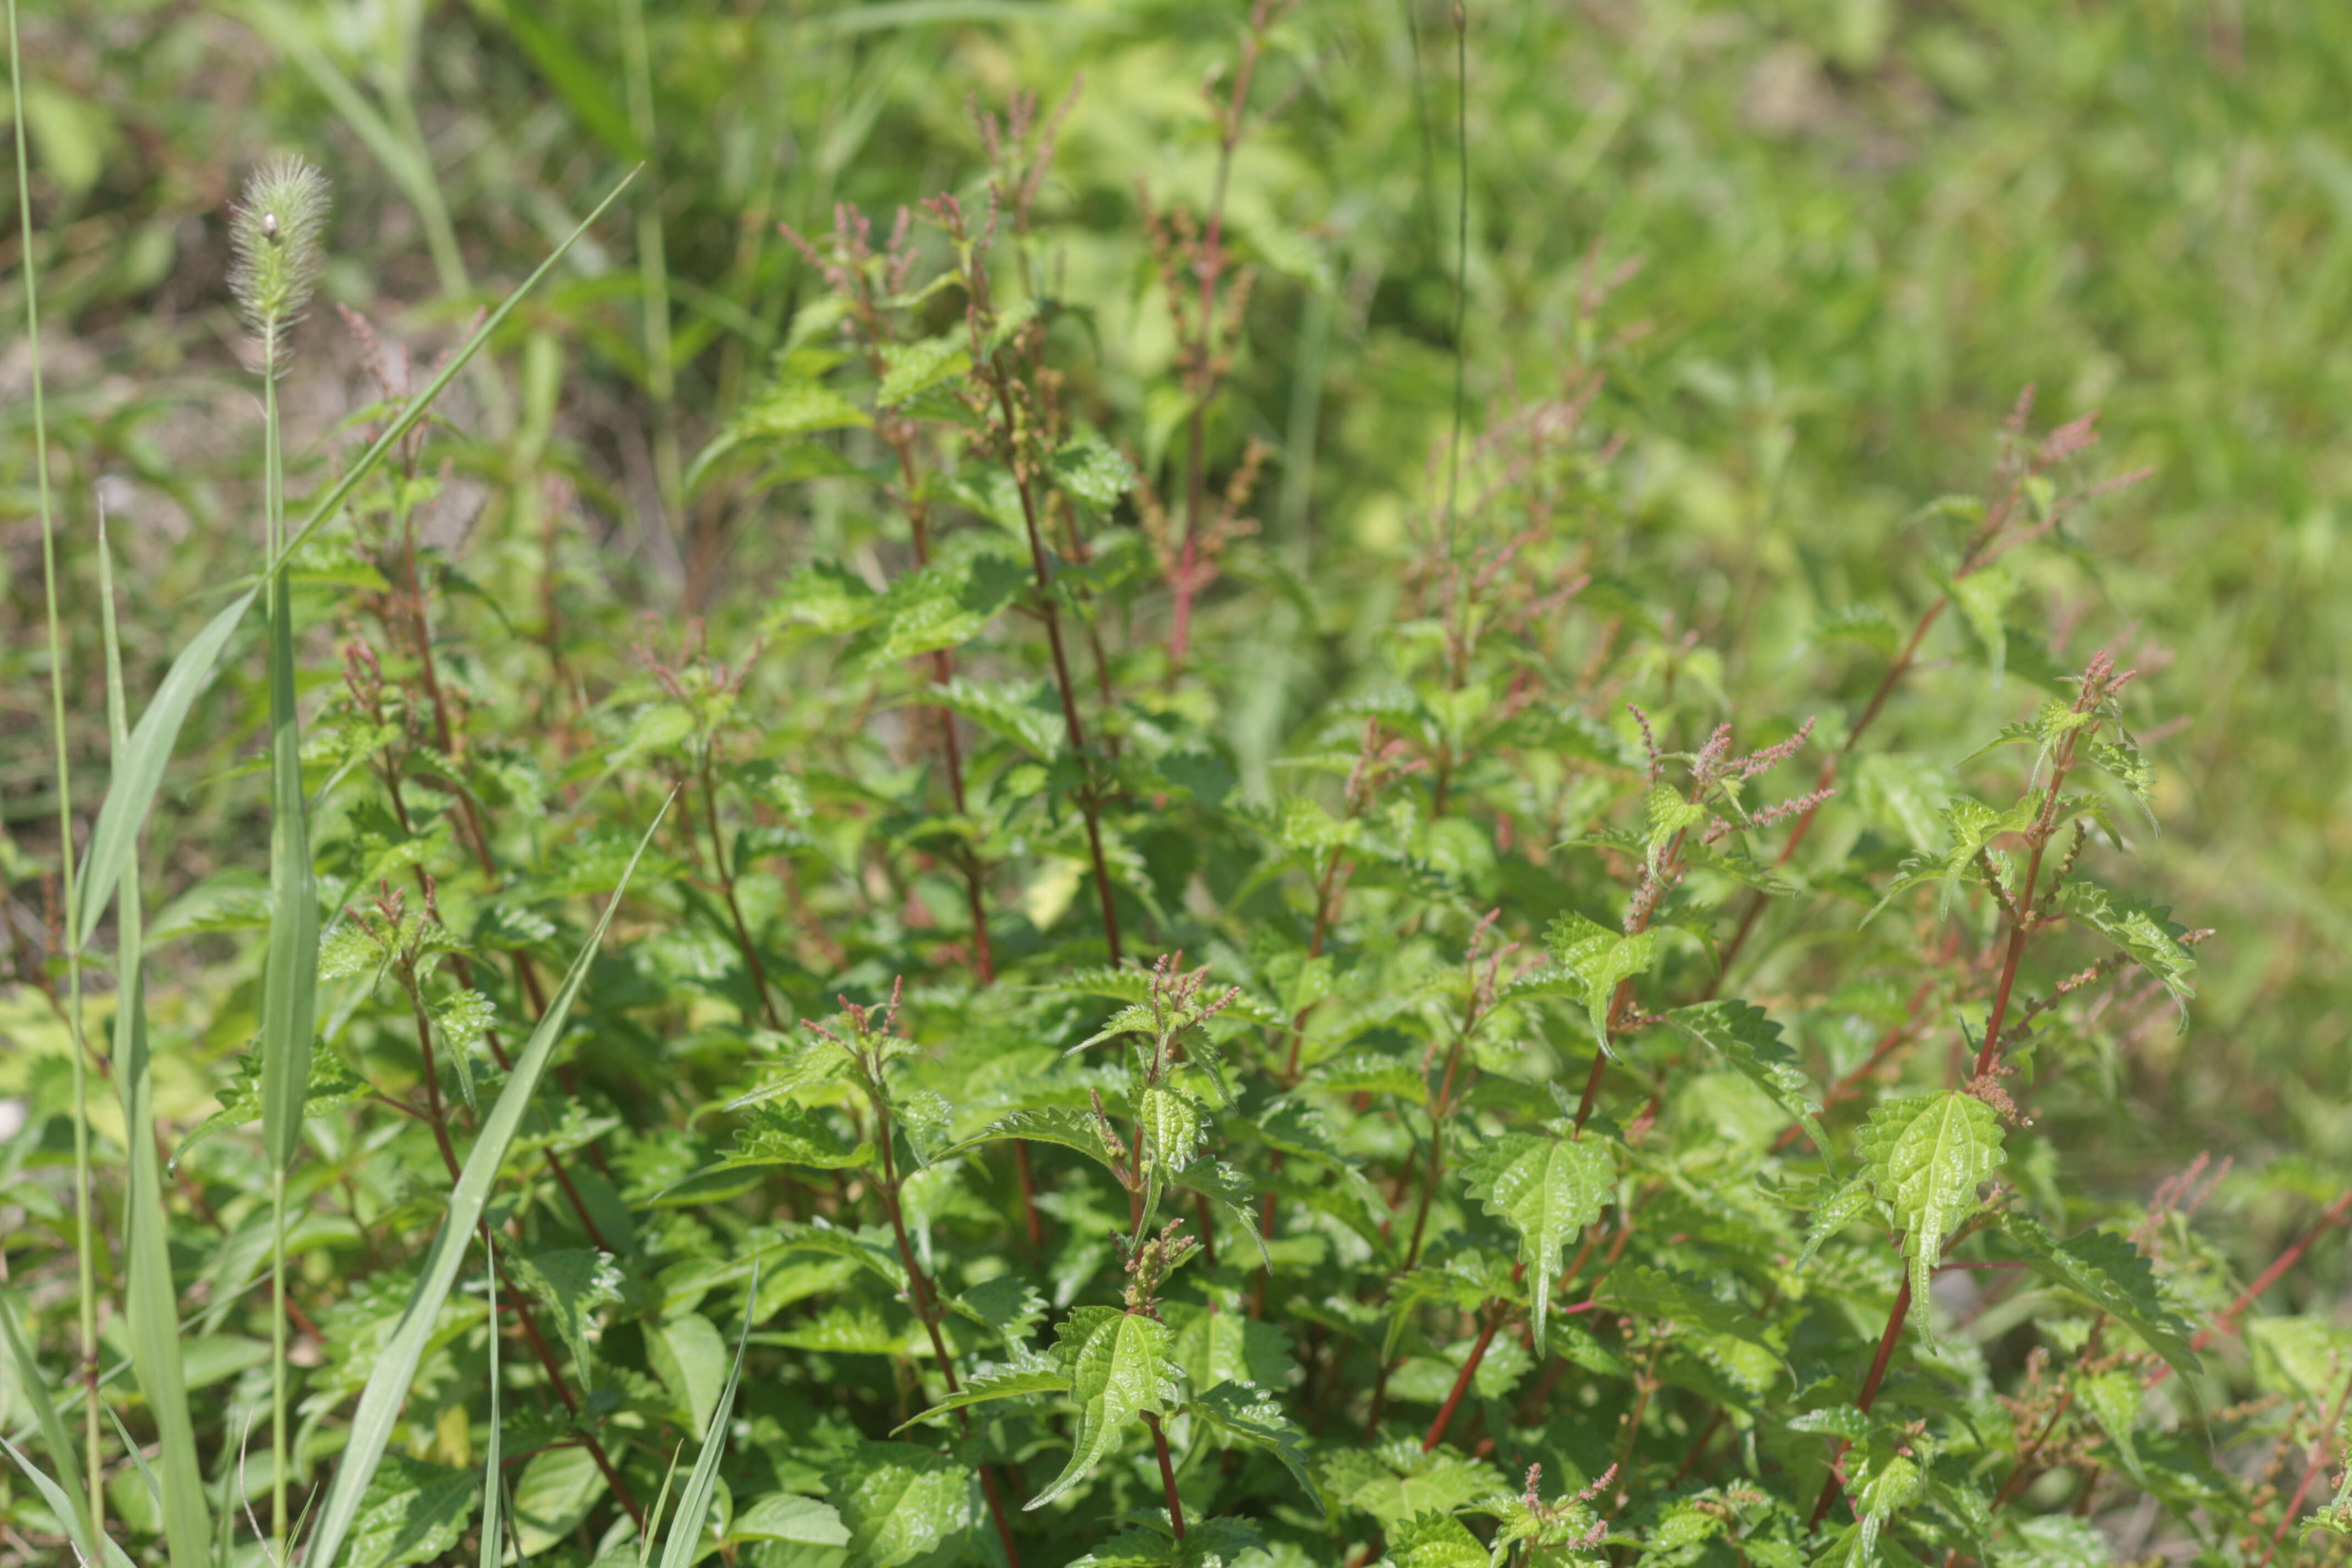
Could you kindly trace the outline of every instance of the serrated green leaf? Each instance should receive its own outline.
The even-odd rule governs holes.
[[[480,1481],[471,1471],[432,1464],[403,1456],[390,1456],[378,1471],[352,1530],[347,1561],[352,1568],[398,1568],[431,1561],[451,1548],[470,1519]]]
[[[1077,1408],[1070,1458],[1059,1476],[1024,1507],[1034,1510],[1065,1494],[1119,1446],[1124,1435],[1146,1413],[1167,1413],[1180,1395],[1177,1371],[1168,1361],[1169,1331],[1163,1324],[1136,1313],[1097,1308],[1080,1310],[1060,1327],[1055,1354],[1070,1379],[1069,1396]]]
[[[2004,1136],[1998,1115],[1981,1100],[1955,1090],[1897,1098],[1874,1107],[1858,1139],[1867,1180],[1906,1234],[1904,1244],[1922,1333],[1932,1336],[1932,1314],[1926,1310],[1933,1273],[1940,1260],[1942,1237],[1978,1205],[1977,1186],[2002,1166]]]
[[[1108,511],[1133,486],[1136,479],[1124,456],[1097,438],[1087,437],[1069,443],[1055,455],[1050,465],[1055,485],[1098,511]]]
[[[898,408],[930,388],[967,374],[971,367],[969,332],[960,328],[935,337],[888,347],[885,352],[885,369],[876,395],[877,406],[887,409]]]
[[[1308,1468],[1302,1447],[1304,1435],[1288,1419],[1278,1398],[1265,1390],[1241,1381],[1226,1381],[1195,1396],[1188,1406],[1221,1434],[1272,1452],[1319,1510],[1324,1507],[1322,1496]]]
[[[2188,1003],[2195,994],[2192,978],[2196,965],[2195,952],[2180,940],[2185,929],[2170,920],[2170,909],[2078,879],[2071,879],[2061,890],[2058,908],[2064,913],[2105,937],[2160,983],[2175,1003],[2180,1028],[2186,1030]]]
[[[595,1331],[594,1315],[602,1307],[621,1300],[623,1275],[613,1257],[600,1250],[583,1248],[550,1251],[528,1257],[509,1256],[508,1266],[515,1282],[546,1308],[548,1316],[578,1363],[583,1388],[593,1386],[593,1346]]]
[[[968,1406],[1006,1399],[1029,1398],[1068,1392],[1072,1386],[1071,1375],[1059,1361],[1041,1355],[1001,1366],[975,1368],[963,1381],[961,1388],[902,1424],[890,1434],[894,1437],[912,1426]]]
[[[2164,1298],[2150,1264],[2128,1238],[2112,1232],[2094,1229],[2060,1240],[2032,1216],[2010,1211],[2001,1216],[2001,1231],[2019,1245],[2030,1268],[2098,1310],[2107,1312],[2160,1356],[2193,1392],[2200,1362],[2190,1345],[2189,1327]]]
[[[1804,1243],[1791,1268],[1801,1273],[1824,1243],[1870,1209],[1876,1199],[1866,1173],[1856,1176],[1817,1206]]]
[[[1019,1110],[992,1121],[974,1134],[953,1142],[937,1157],[943,1159],[989,1142],[1012,1140],[1054,1143],[1078,1151],[1119,1174],[1122,1167],[1103,1138],[1101,1126],[1091,1111],[1062,1106]]]
[[[862,1442],[840,1469],[826,1476],[827,1492],[847,1531],[849,1562],[876,1568],[894,1568],[929,1554],[972,1526],[977,1517],[976,1482],[969,1464],[909,1444]]]
[[[1573,913],[1559,916],[1546,931],[1547,947],[1562,975],[1574,978],[1570,992],[1582,1001],[1601,1050],[1613,1057],[1615,1051],[1609,1038],[1608,1017],[1618,984],[1648,970],[1655,958],[1655,933],[1647,930],[1629,937]]]
[[[1758,1008],[1743,1001],[1727,1000],[1685,1006],[1664,1015],[1665,1023],[1687,1038],[1712,1049],[1759,1089],[1804,1129],[1834,1179],[1838,1167],[1829,1140],[1819,1122],[1820,1107],[1811,1083],[1782,1040],[1780,1027]]]
[[[1509,1132],[1476,1147],[1463,1167],[1466,1189],[1490,1214],[1509,1223],[1520,1237],[1519,1260],[1527,1266],[1533,1301],[1532,1325],[1538,1338],[1544,1335],[1550,1291],[1566,1250],[1598,1216],[1614,1189],[1615,1167],[1608,1148],[1596,1138],[1568,1140]]]

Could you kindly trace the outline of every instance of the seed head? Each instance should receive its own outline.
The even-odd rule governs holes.
[[[329,204],[329,183],[316,168],[298,157],[275,158],[249,177],[231,216],[231,242],[235,257],[228,281],[248,328],[273,363],[262,365],[263,374],[274,374],[283,366],[285,330],[299,321],[323,266],[323,236]]]

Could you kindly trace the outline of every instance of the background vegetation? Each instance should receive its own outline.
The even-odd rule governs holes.
[[[1064,1468],[1070,1406],[1042,1384],[880,1446],[941,1394],[925,1271],[981,1305],[951,1323],[943,1360],[1019,1365],[1076,1311],[1110,1308],[1137,1279],[1102,1233],[1129,1228],[1126,1182],[1061,1146],[957,1142],[1103,1091],[1144,1180],[1142,1097],[1160,1082],[1223,1101],[1180,1047],[1224,1052],[1234,1103],[1202,1134],[1274,1221],[1269,1288],[1204,1192],[1217,1256],[1179,1274],[1168,1314],[1190,1398],[1263,1385],[1289,1410],[1305,1485],[1247,1433],[1171,1415],[1197,1559],[1443,1562],[1415,1517],[1512,1495],[1540,1461],[1544,1498],[1620,1468],[1520,1548],[1621,1560],[1789,1551],[2209,1556],[2319,1552],[2284,1526],[2333,1490],[2332,1450],[2352,1352],[2352,11],[2241,1],[1220,6],[902,1],[852,8],[524,1],[28,6],[22,119],[31,133],[30,258],[11,220],[12,305],[37,263],[72,797],[86,837],[121,748],[110,737],[99,542],[113,555],[128,716],[266,557],[264,417],[228,283],[227,209],[271,154],[318,163],[333,188],[320,292],[278,386],[294,519],[633,164],[628,185],[294,563],[296,687],[327,961],[293,1233],[278,1247],[258,1090],[237,1075],[263,1029],[274,813],[269,662],[257,619],[191,713],[140,851],[165,1297],[181,1344],[210,1530],[249,1561],[271,1535],[269,1268],[288,1261],[297,1496],[326,1483],[371,1368],[449,1200],[454,1169],[594,926],[615,935],[589,970],[555,1068],[490,1200],[545,1358],[487,1331],[478,1248],[407,1399],[355,1562],[477,1561],[494,1346],[520,1498],[507,1538],[538,1561],[637,1560],[631,1514],[686,1487],[740,1328],[751,1331],[739,1422],[695,1549],[762,1563],[990,1560],[992,1524],[967,1486],[983,1455],[1033,1563],[1099,1548],[1163,1502],[1150,1434],[1127,1430],[1087,1487],[1024,1515]],[[2158,991],[2053,1009],[2024,1073],[2005,1177],[2053,1231],[2137,1234],[2188,1329],[2265,1284],[2252,1310],[2291,1326],[2200,1338],[2210,1429],[2166,1394],[2137,1447],[2044,1391],[2109,1374],[2098,1334],[2113,1301],[1947,1300],[1941,1346],[1897,1359],[1906,1417],[1930,1424],[1918,1495],[1807,1532],[1833,1444],[1903,1440],[1902,1424],[1789,1426],[1847,1405],[1904,1272],[1857,1225],[1808,1314],[1793,1261],[1825,1174],[1769,1103],[1695,1068],[1676,1030],[1647,1022],[1722,986],[1782,1024],[1842,1163],[1870,1104],[1969,1078],[2004,940],[2002,898],[1967,879],[1948,910],[1931,895],[1854,933],[1906,858],[1949,847],[1937,811],[1964,788],[2004,806],[2030,784],[2039,749],[1962,763],[2097,656],[2137,669],[2115,717],[2137,735],[2159,836],[2120,795],[2086,866],[2215,934],[2196,945],[2195,1002],[2177,1033]],[[75,1083],[29,355],[20,334],[0,365],[0,871],[15,985],[0,994],[0,1280],[60,1397],[79,1377],[77,1303],[95,1291],[103,1367],[131,1357],[135,1225],[110,933],[90,946],[89,1126],[99,1170],[92,1288],[78,1285]],[[1591,1352],[1564,1373],[1514,1261],[1543,1276],[1431,1129],[1476,1143],[1569,1122],[1598,1026],[1609,1267],[1727,1281],[1711,1308],[1588,1276]],[[1819,813],[1744,840],[1760,863],[1811,825],[1751,934],[1736,866],[1669,886],[1637,703],[1665,750],[1698,755],[1718,722],[1744,753],[1819,720],[1750,807],[1800,796],[1858,728],[1857,763]],[[952,192],[976,231],[1005,192],[982,278],[1002,293],[1004,332],[974,370],[962,352],[968,284],[883,312],[904,342],[869,356],[835,204],[891,215]],[[175,1563],[141,1453],[170,1448],[145,1367],[109,1384],[107,1511],[133,1560]],[[2019,518],[2145,468],[2001,563],[2002,592],[1965,592],[1899,662],[1997,520],[2011,411],[2038,388],[2011,446],[2050,458]],[[1243,994],[1122,1068],[1124,1037],[1058,1057],[1147,997],[1139,977],[1163,952]],[[1612,988],[1588,1010],[1555,921],[1575,914],[1631,938],[1643,891],[1664,902],[1636,1001]],[[905,984],[918,1054],[857,1075],[814,1074],[803,1018],[853,1033]],[[1422,1495],[1332,1456],[1384,1435],[1491,1468]],[[18,1471],[0,1477],[0,1561],[59,1561],[66,1523]],[[1727,1303],[1794,1368],[1767,1393],[1730,1351],[1675,1364],[1645,1334],[1736,1335]],[[1033,499],[1070,681],[1060,691],[1024,574]],[[953,651],[960,794],[929,702],[934,649]],[[1419,1087],[1299,1083],[1349,1053],[1379,1055]],[[1426,1188],[1461,1300],[1413,1279]],[[37,1430],[33,1378],[0,1361],[0,1435]],[[1057,128],[1049,172],[1002,121],[1024,92]],[[957,269],[938,222],[918,224],[909,287]],[[1247,1319],[1243,1378],[1183,1312]],[[873,1245],[829,1260],[793,1239],[823,1222]],[[2106,950],[2037,951],[2042,992]],[[668,814],[628,893],[611,898],[637,837]]]

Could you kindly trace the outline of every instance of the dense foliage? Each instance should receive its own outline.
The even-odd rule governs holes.
[[[307,293],[373,305],[307,164],[273,161],[245,184],[205,298],[264,411],[248,465],[170,474],[161,409],[67,375],[28,475],[10,653],[35,765],[7,779],[13,1131],[0,1147],[0,1563],[642,1565],[1720,1564],[2340,1561],[2351,1528],[2337,1115],[2202,1152],[2221,1041],[2198,1009],[2210,916],[2167,906],[2231,849],[2157,739],[2222,700],[2144,630],[2186,616],[2119,556],[2167,482],[2106,453],[2084,378],[2054,416],[2012,385],[1900,504],[1842,504],[1795,405],[1853,413],[1829,325],[1807,397],[1668,343],[1707,308],[1654,291],[1631,242],[1518,226],[1519,100],[1476,91],[1565,59],[1633,95],[1675,41],[1614,10],[1609,70],[1537,23],[1422,9],[1140,17],[1067,101],[1047,46],[957,32],[974,97],[874,129],[933,21],[890,5],[801,26],[858,70],[814,153],[761,140],[818,71],[730,132],[682,107],[782,43],[730,16],[619,9],[609,63],[526,7],[478,4],[456,81],[537,79],[538,213],[481,215],[438,183],[414,98],[425,14],[389,6],[373,67],[342,8],[242,12],[412,204],[442,292],[484,305],[403,342],[354,310],[301,320]],[[1878,114],[1913,62],[1864,5],[1794,40],[1831,104],[1753,114]],[[2237,1020],[2341,992],[2275,930],[2244,937],[2221,1000]],[[1989,5],[1908,41],[1958,114],[2015,19]],[[139,513],[165,506],[236,541],[194,608]],[[94,342],[131,284],[27,241]],[[1215,69],[1156,165],[1157,88],[1176,58]],[[903,205],[842,205],[866,161],[929,168]],[[2154,59],[2146,37],[2076,18],[2056,56]],[[1589,177],[1618,132],[1600,114],[1529,185]],[[508,294],[468,275],[520,235],[550,262]],[[30,214],[90,196],[51,153]],[[73,127],[28,86],[18,96],[47,147]],[[1667,160],[1663,121],[1623,161]]]

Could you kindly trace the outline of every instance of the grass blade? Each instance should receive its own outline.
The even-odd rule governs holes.
[[[55,1404],[18,1324],[19,1303],[14,1293],[0,1291],[0,1337],[5,1337],[16,1368],[16,1383],[30,1401],[51,1465],[59,1476],[78,1476],[82,1463],[71,1435]],[[72,1514],[85,1538],[94,1538],[97,1531],[86,1499],[77,1494],[71,1496]]]
[[[751,1303],[757,1300],[758,1268],[754,1264],[735,1357],[703,1438],[703,1446],[665,1541],[659,1568],[689,1568],[697,1557],[698,1541],[714,1496],[717,1472],[722,1454],[750,1330]]]
[[[633,853],[610,901],[514,1066],[506,1086],[488,1113],[450,1196],[448,1213],[421,1268],[415,1285],[360,1397],[341,1462],[331,1486],[305,1561],[333,1565],[356,1519],[362,1497],[386,1449],[415,1373],[485,1207],[508,1146],[511,1143],[631,876],[669,808],[667,801]]]
[[[176,1292],[171,1268],[152,1100],[152,1076],[144,1008],[142,902],[135,844],[126,853],[120,870],[117,970],[120,986],[113,1022],[113,1077],[124,1116],[128,1187],[125,1201],[125,1311],[134,1374],[156,1422],[161,1451],[163,1513],[172,1568],[201,1568],[211,1562],[211,1522],[199,1467],[183,1363]],[[101,512],[98,538],[102,634],[105,646],[110,731],[117,755],[126,744],[126,713],[109,542]]]
[[[76,949],[87,945],[107,906],[134,841],[160,787],[163,772],[194,700],[209,688],[219,655],[262,591],[257,584],[225,608],[180,652],[114,764],[114,777],[98,816],[81,880],[86,893],[73,921]],[[590,214],[491,314],[310,509],[305,521],[266,563],[261,574],[264,582],[278,573],[296,549],[337,512],[352,491],[425,416],[438,395],[468,363],[519,304],[629,185],[635,171],[624,177]]]
[[[58,1483],[41,1470],[4,1436],[0,1436],[0,1448],[14,1461],[68,1531],[78,1557],[83,1563],[104,1563],[106,1568],[134,1568],[127,1555],[110,1538],[98,1538],[96,1546],[81,1522],[82,1516]]]

